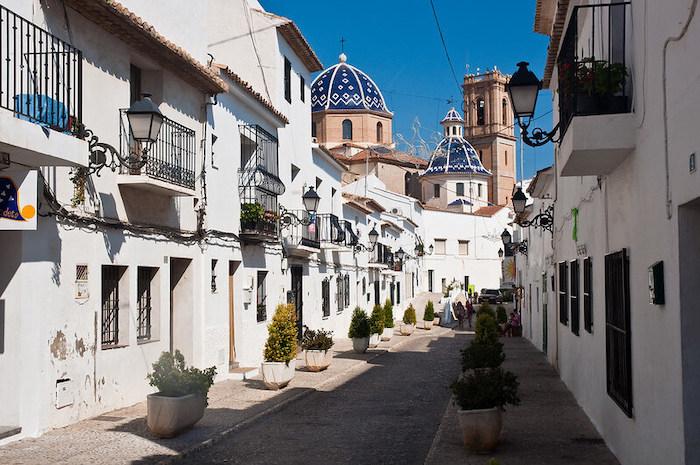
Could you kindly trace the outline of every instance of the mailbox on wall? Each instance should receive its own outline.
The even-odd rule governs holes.
[[[650,266],[648,271],[649,281],[649,289],[650,303],[657,305],[664,305],[665,303],[664,280],[663,261],[659,261]]]

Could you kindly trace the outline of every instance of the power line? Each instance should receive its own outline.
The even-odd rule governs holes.
[[[432,10],[435,21],[446,57],[454,80],[460,92],[460,96],[462,93],[462,88],[458,79],[450,56],[448,50],[442,29],[440,25],[435,6],[433,0],[429,0]]]

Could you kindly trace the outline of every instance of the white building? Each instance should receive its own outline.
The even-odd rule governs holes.
[[[524,316],[525,332],[539,346],[546,345],[550,361],[622,464],[700,464],[700,408],[695,396],[700,386],[700,345],[697,334],[700,329],[695,291],[700,284],[700,249],[695,239],[700,229],[700,186],[695,160],[700,142],[696,125],[700,94],[697,43],[700,38],[696,1],[632,2],[619,3],[537,0],[535,30],[551,37],[543,83],[553,91],[555,122],[560,126],[551,178],[542,189],[554,206],[553,234],[530,231],[528,259],[531,268],[523,278],[527,307],[534,307],[530,332],[527,328],[531,316]],[[595,89],[586,88],[586,82],[597,82]]]

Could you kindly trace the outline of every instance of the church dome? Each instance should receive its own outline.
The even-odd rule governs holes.
[[[339,63],[323,71],[313,82],[311,88],[311,97],[312,113],[326,110],[359,110],[379,112],[390,114],[380,89],[368,75],[353,66],[346,63],[347,59],[344,53],[339,56]]]
[[[482,164],[476,151],[467,140],[462,137],[462,126],[464,122],[462,118],[456,110],[452,108],[441,122],[445,129],[445,136],[434,151],[430,159],[428,167],[422,176],[449,174],[474,175],[491,176],[491,174]]]

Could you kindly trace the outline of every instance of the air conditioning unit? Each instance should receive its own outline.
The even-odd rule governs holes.
[[[401,209],[395,207],[391,209],[391,213],[395,215],[402,216],[403,216],[403,213]]]

